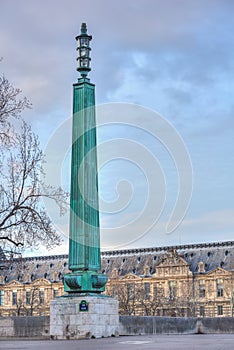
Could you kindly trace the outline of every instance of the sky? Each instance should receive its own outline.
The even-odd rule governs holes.
[[[72,84],[76,82],[79,74],[76,70],[76,37],[80,32],[81,23],[86,21],[89,33],[93,37],[91,44],[92,70],[89,75],[96,88],[99,176],[101,248],[105,250],[233,240],[234,224],[234,78],[234,23],[233,18],[234,4],[233,0],[127,0],[118,2],[113,0],[85,1],[76,0],[56,1],[0,0],[0,7],[0,68],[2,73],[31,101],[33,108],[22,115],[40,137],[41,145],[49,159],[60,157],[59,167],[51,161],[47,168],[51,180],[69,190],[71,118],[72,104]],[[54,224],[63,234],[64,244],[48,253],[67,253],[68,217],[59,218],[51,204],[46,204]],[[42,254],[43,250],[29,252],[34,255]]]

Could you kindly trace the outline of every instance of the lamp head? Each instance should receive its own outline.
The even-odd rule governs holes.
[[[78,45],[77,49],[78,53],[78,57],[77,58],[78,64],[77,71],[79,71],[82,77],[85,78],[90,70],[91,70],[91,64],[90,66],[91,61],[90,54],[91,49],[90,46],[90,41],[92,40],[92,36],[87,34],[87,28],[86,23],[82,23],[81,30],[81,34],[78,36],[76,38]]]

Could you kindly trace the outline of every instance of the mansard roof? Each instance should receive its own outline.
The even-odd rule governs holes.
[[[189,269],[196,274],[199,262],[204,262],[205,272],[208,272],[220,267],[227,271],[234,271],[234,241],[228,241],[226,242],[170,246],[149,248],[143,248],[107,251],[101,252],[102,266],[102,272],[110,275],[113,269],[117,269],[119,275],[122,276],[131,273],[138,275],[144,275],[144,270],[147,266],[151,275],[154,273],[157,265],[170,250],[175,250],[180,258],[189,265]],[[28,281],[29,277],[32,282],[38,278],[44,278],[48,280],[56,282],[62,279],[64,274],[68,272],[68,255],[53,255],[49,256],[29,257],[8,261],[1,273],[4,277],[6,283],[15,280],[22,282]]]
[[[175,250],[182,259],[189,265],[190,269],[193,273],[197,273],[198,263],[203,261],[206,272],[214,269],[218,267],[221,267],[226,270],[230,271],[234,270],[234,241],[228,241],[226,242],[222,242],[202,244],[196,244],[160,247],[150,248],[130,249],[118,251],[106,252],[102,252],[102,266],[103,272],[109,274],[113,268],[118,268],[120,276],[130,272],[139,275],[143,275],[145,266],[148,266],[151,274],[155,273],[155,268],[168,251]]]

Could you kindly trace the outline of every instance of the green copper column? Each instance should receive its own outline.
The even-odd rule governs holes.
[[[72,272],[64,276],[64,290],[69,293],[85,293],[90,292],[99,293],[104,291],[107,280],[107,276],[98,272],[101,266],[100,253],[100,238],[98,196],[97,161],[96,144],[95,96],[95,85],[91,83],[87,76],[90,69],[90,49],[89,44],[92,38],[87,33],[86,24],[82,23],[81,33],[76,39],[78,42],[78,66],[77,70],[81,73],[81,77],[73,86],[73,115],[72,138],[71,186],[70,209],[69,255],[69,268]]]

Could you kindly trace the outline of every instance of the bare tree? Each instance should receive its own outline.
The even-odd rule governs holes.
[[[16,306],[15,307],[9,310],[9,315],[12,316],[31,316],[40,314],[41,307],[40,300],[40,290],[38,286],[31,286],[30,290],[25,293],[25,289],[20,293],[20,297],[16,299],[14,306]],[[21,294],[24,292],[24,295]],[[29,293],[28,297],[27,293]]]
[[[122,315],[135,315],[136,309],[136,300],[135,287],[134,283],[120,283],[122,284],[115,285],[113,290],[111,294],[116,296],[118,298],[119,304],[119,313]]]
[[[38,311],[40,304],[39,292],[39,288],[37,287],[32,287],[30,293],[30,301],[26,308],[27,312],[27,315],[32,316],[36,310]]]
[[[157,310],[164,304],[165,300],[164,292],[163,288],[158,287],[154,286],[153,294],[152,292],[148,294],[145,287],[145,283],[141,283],[136,286],[137,287],[135,293],[136,293],[136,297],[138,308],[144,316],[154,316],[157,314]]]
[[[179,317],[183,317],[188,316],[192,317],[195,316],[195,307],[194,290],[193,279],[191,278],[187,278],[187,280],[184,280],[183,286],[181,290],[179,292],[178,286],[174,285],[173,288],[169,288],[169,292],[168,296],[164,298],[163,302],[163,306],[164,316]]]
[[[30,103],[25,99],[17,99],[20,91],[12,87],[4,77],[0,79],[0,150],[1,154],[0,167],[0,239],[5,245],[25,248],[32,247],[36,248],[41,244],[48,248],[61,243],[61,239],[59,234],[55,229],[41,199],[45,197],[57,202],[62,215],[66,210],[66,196],[61,188],[55,188],[51,186],[45,186],[43,183],[43,155],[39,143],[38,137],[32,132],[31,127],[21,120],[20,123],[20,130],[16,133],[10,121],[11,117],[16,118],[20,118],[20,114],[24,108],[28,107]]]
[[[19,98],[21,90],[13,87],[7,79],[3,75],[0,78],[0,140],[1,144],[5,144],[11,142],[12,124],[12,118],[19,119],[23,110],[26,108],[32,107],[27,98]]]
[[[20,300],[17,300],[16,305],[16,311],[15,315],[18,316],[24,316],[25,314],[25,307],[24,303],[22,299],[18,299]],[[14,315],[14,310],[13,313]]]

